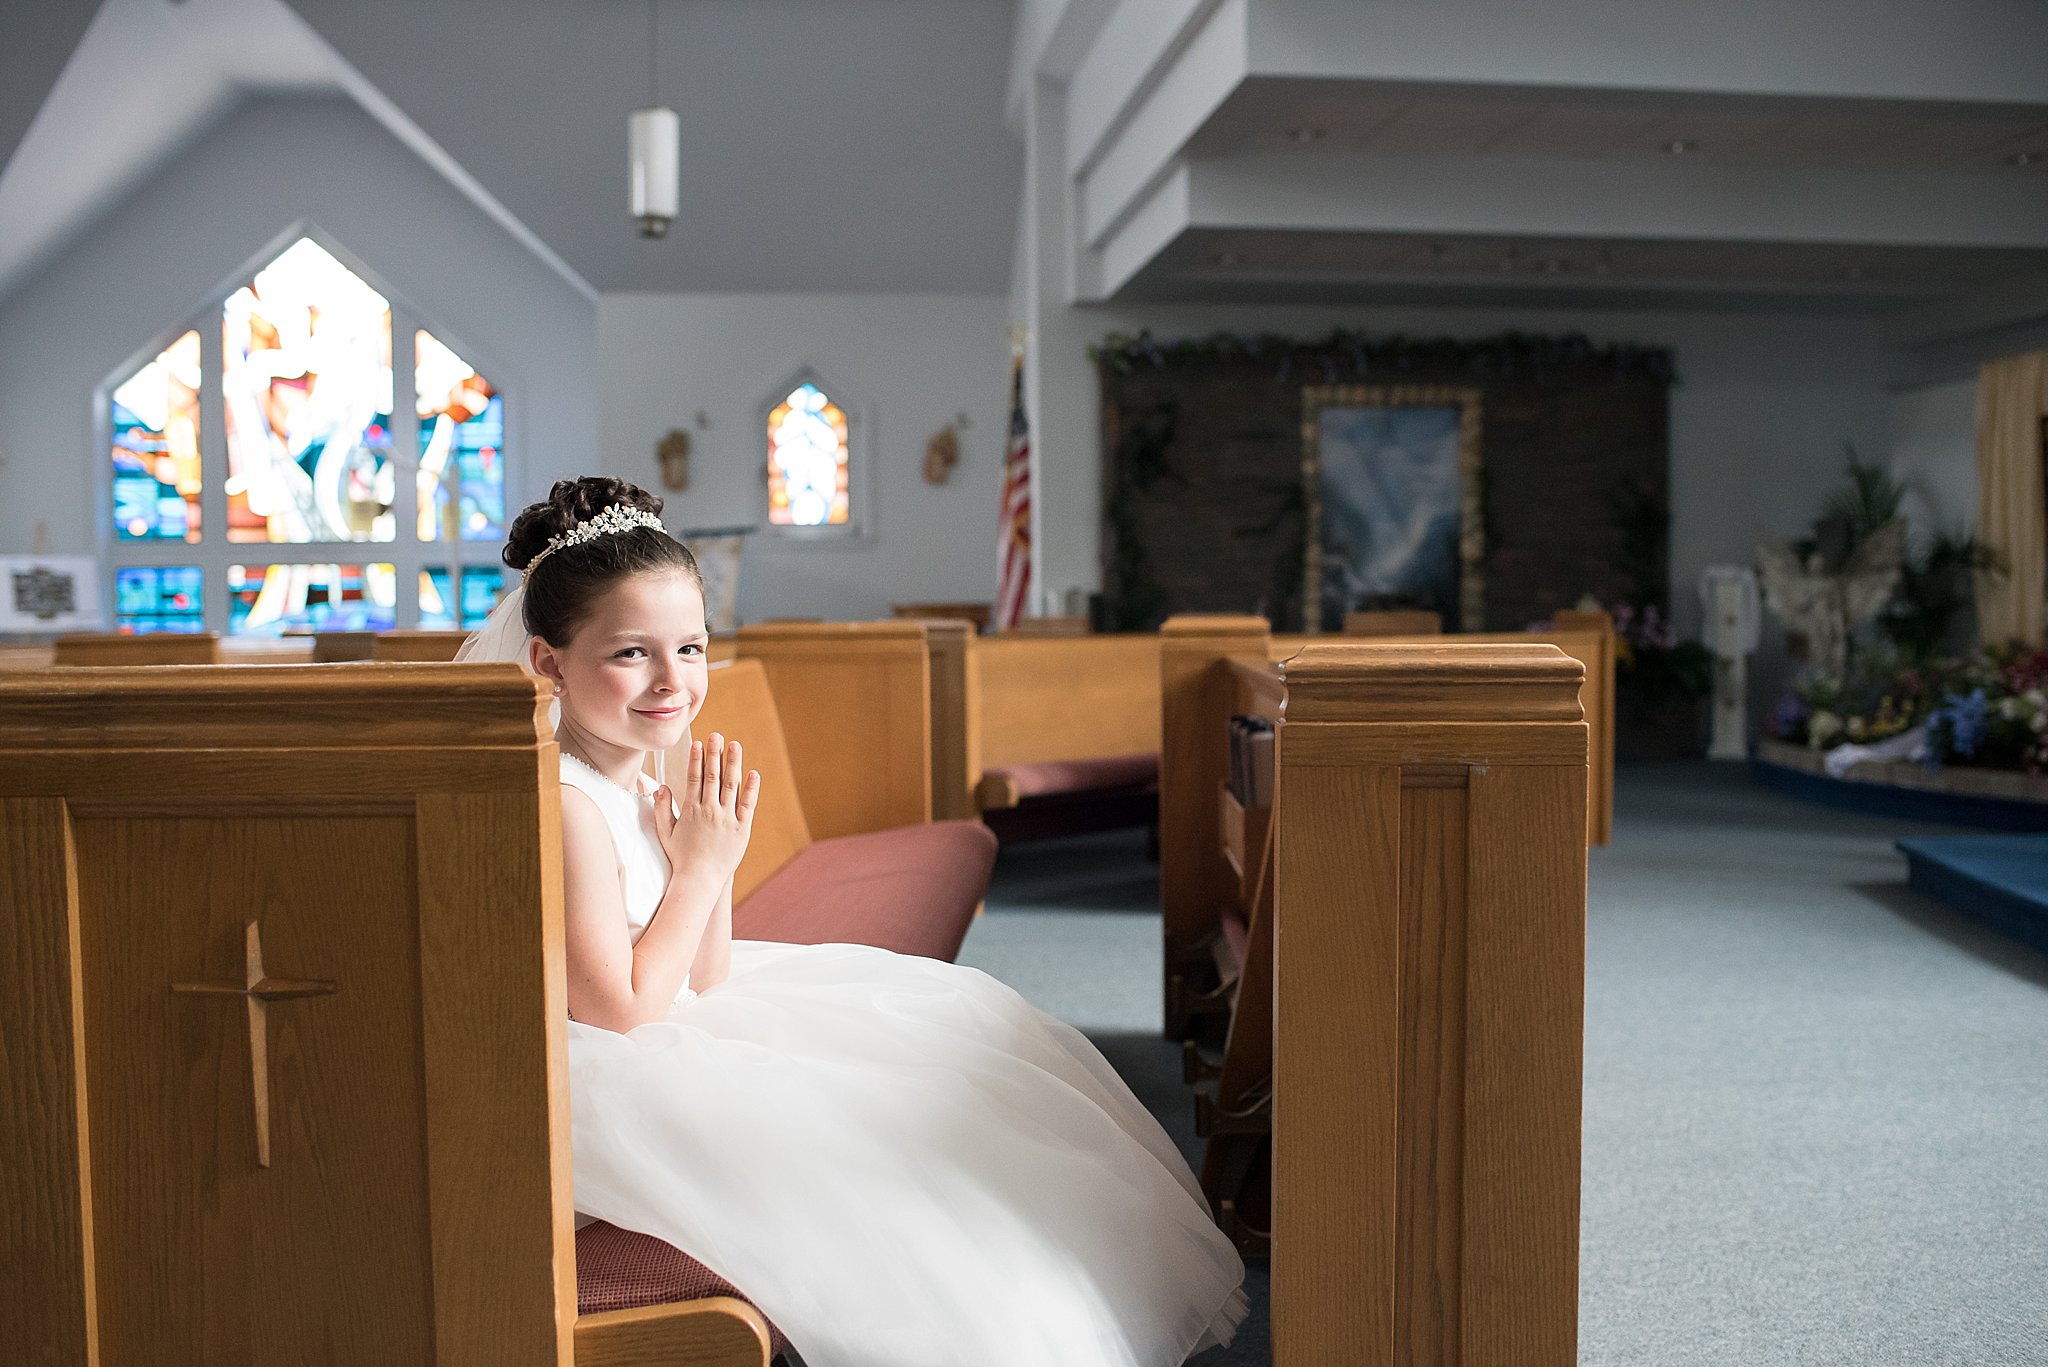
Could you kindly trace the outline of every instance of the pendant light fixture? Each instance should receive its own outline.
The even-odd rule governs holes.
[[[674,110],[660,105],[658,95],[658,0],[649,0],[649,106],[632,111],[629,116],[630,204],[642,238],[662,239],[677,211],[679,199],[679,117]]]

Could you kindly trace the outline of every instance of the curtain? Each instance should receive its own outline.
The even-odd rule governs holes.
[[[1990,645],[2014,639],[2037,645],[2043,641],[2044,572],[2048,572],[2048,509],[2044,509],[2043,421],[2048,412],[2048,351],[2039,351],[1988,362],[1980,368],[1977,392],[1977,462],[1979,490],[1978,538],[1999,555],[2006,572],[1979,576],[1977,598],[1981,640]]]

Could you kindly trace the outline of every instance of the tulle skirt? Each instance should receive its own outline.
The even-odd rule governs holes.
[[[730,979],[624,1036],[571,1022],[569,1041],[577,1211],[672,1242],[741,1288],[789,1337],[810,1367],[1176,1367],[1193,1351],[1228,1339],[1244,1313],[1241,1259],[1212,1223],[1195,1181],[1172,1142],[1085,1038],[980,971],[860,946],[736,942]]]

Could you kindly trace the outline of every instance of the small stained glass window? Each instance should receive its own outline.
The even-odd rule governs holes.
[[[415,335],[415,385],[419,421],[418,538],[424,541],[496,541],[504,535],[503,401],[493,385],[457,354],[424,329]]]
[[[200,337],[197,331],[187,331],[154,359],[116,386],[111,397],[113,525],[119,539],[199,540],[201,475],[199,440]]]
[[[381,631],[394,629],[397,575],[393,564],[312,564],[230,565],[226,575],[229,597],[229,633],[239,635],[279,635],[289,629],[340,631]]]
[[[240,542],[302,543],[395,540],[390,424],[393,400],[389,301],[319,245],[302,237],[229,297],[223,308],[225,346],[223,381],[228,461],[228,540]]]
[[[799,383],[772,411],[767,422],[769,521],[772,525],[799,527],[846,526],[850,521],[849,423],[845,411],[814,382]]]
[[[488,566],[466,566],[454,571],[444,567],[428,567],[419,573],[420,626],[425,629],[470,629],[480,626],[496,605],[504,590],[504,575],[501,569]]]
[[[161,632],[196,633],[204,631],[203,574],[201,568],[186,566],[119,567],[115,576],[116,629],[123,634],[145,634]]]

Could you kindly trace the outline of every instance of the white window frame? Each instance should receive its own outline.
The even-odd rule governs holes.
[[[101,599],[110,629],[118,625],[114,586],[119,569],[135,567],[198,567],[202,576],[204,630],[229,636],[228,568],[233,565],[392,564],[396,578],[395,628],[408,629],[419,626],[419,575],[428,568],[446,568],[456,575],[454,613],[460,622],[459,571],[470,568],[497,568],[509,588],[514,574],[501,563],[502,541],[421,541],[417,539],[419,422],[415,386],[416,331],[427,330],[485,376],[503,399],[506,436],[500,455],[508,504],[517,486],[514,397],[525,387],[506,380],[502,364],[428,318],[344,246],[312,222],[300,220],[279,234],[206,297],[206,302],[133,354],[92,390],[96,480],[96,545],[102,573]],[[224,412],[224,346],[222,310],[227,298],[300,238],[310,238],[383,296],[391,306],[393,391],[391,459],[396,469],[393,514],[399,535],[392,541],[337,541],[301,544],[227,540],[227,449]],[[200,340],[201,540],[121,539],[113,528],[111,399],[116,388],[182,334],[196,329]],[[504,510],[508,527],[514,509]]]

